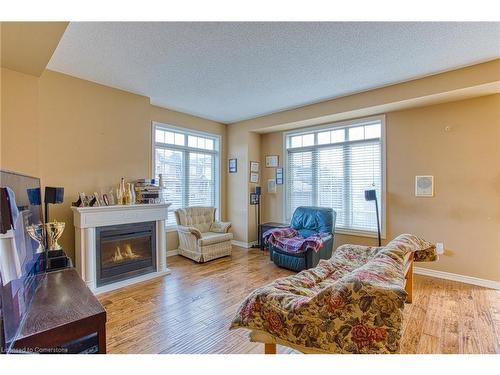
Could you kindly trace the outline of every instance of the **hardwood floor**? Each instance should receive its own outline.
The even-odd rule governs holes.
[[[197,264],[180,256],[169,257],[167,262],[173,274],[99,296],[108,313],[107,334],[107,353],[263,353],[263,345],[249,342],[247,330],[228,331],[228,327],[235,312],[244,297],[255,288],[292,272],[276,267],[261,250],[248,250],[234,247],[232,257],[223,258],[204,264]],[[401,353],[500,353],[500,292],[470,285],[450,281],[415,275],[413,304],[405,306]],[[294,353],[291,349],[278,346],[278,353]]]

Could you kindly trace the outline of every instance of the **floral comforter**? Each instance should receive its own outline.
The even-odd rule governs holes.
[[[414,259],[418,261],[438,260],[434,245],[413,235],[406,234],[399,236],[384,247],[372,247],[353,245],[341,245],[329,260],[321,260],[316,268],[303,271],[295,275],[279,279],[252,292],[241,305],[231,325],[231,329],[242,328],[265,332],[294,345],[331,353],[398,353],[401,333],[402,315],[406,294],[404,287],[404,259],[408,252],[414,252]]]

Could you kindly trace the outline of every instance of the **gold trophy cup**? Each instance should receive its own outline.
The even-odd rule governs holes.
[[[34,224],[27,227],[27,231],[30,237],[39,244],[38,249],[37,247],[36,253],[43,253],[45,250],[44,243],[45,245],[45,234],[44,225],[42,224]]]
[[[65,227],[65,222],[60,222],[54,221],[45,224],[46,233],[47,239],[48,250],[50,251],[57,250],[61,250],[62,248],[57,241],[61,236],[63,232]]]

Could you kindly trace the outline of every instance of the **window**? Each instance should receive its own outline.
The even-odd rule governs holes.
[[[383,117],[379,117],[341,124],[317,127],[305,131],[285,133],[287,179],[286,177],[285,214],[288,221],[297,207],[303,205],[330,207],[337,212],[336,227],[339,232],[370,236],[376,233],[377,226],[374,202],[364,200],[364,189],[376,189],[380,209],[381,229],[384,234],[384,225],[385,201],[383,193],[384,180],[383,151]]]
[[[159,178],[159,174],[162,174],[166,190],[167,200],[173,204],[168,209],[172,212],[179,208],[193,206],[215,206],[219,210],[219,187],[220,183],[219,164],[219,136],[183,130],[177,128],[154,124],[154,172],[155,178]],[[174,213],[168,216],[167,226],[171,227],[176,225]]]

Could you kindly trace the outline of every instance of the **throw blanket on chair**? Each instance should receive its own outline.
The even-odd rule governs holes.
[[[327,233],[320,233],[312,235],[306,238],[301,237],[297,230],[288,227],[286,228],[277,228],[266,231],[263,235],[263,238],[266,244],[271,244],[288,253],[303,253],[310,249],[317,252],[322,248],[324,243],[323,238],[324,238],[330,235]]]

